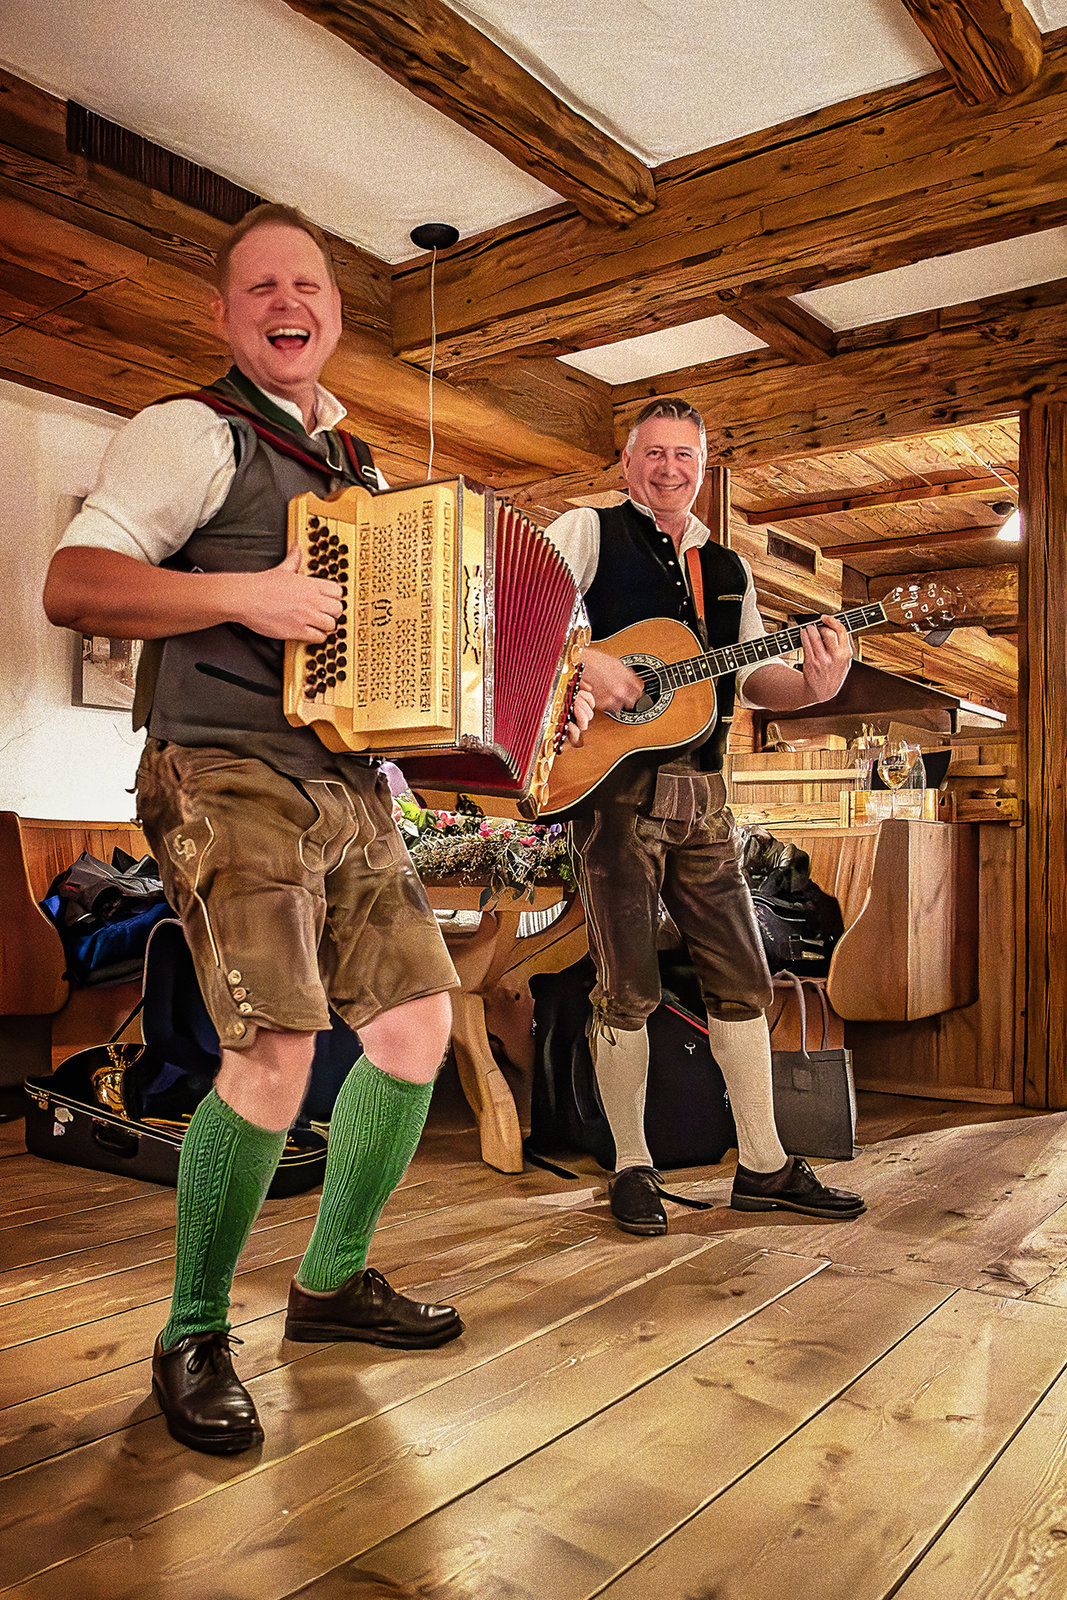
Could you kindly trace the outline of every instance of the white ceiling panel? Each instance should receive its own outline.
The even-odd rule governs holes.
[[[723,316],[717,316],[559,357],[561,361],[612,384],[632,382],[661,373],[766,347],[763,342]]]
[[[552,0],[449,0],[451,6],[493,37],[524,66],[653,166],[859,94],[938,70],[940,61],[898,0],[736,0],[731,3],[678,5],[677,0],[586,0],[570,7]]]
[[[837,332],[925,310],[960,304],[1067,277],[1067,228],[1061,227],[960,252],[798,295],[794,298]]]
[[[281,0],[97,0],[76,6],[68,0],[2,0],[0,64],[61,98],[68,98],[269,199],[296,205],[322,226],[392,263],[418,254],[407,235],[420,221],[445,220],[467,235],[556,203],[560,197],[413,95],[324,29],[294,12]]]
[[[1027,0],[1029,10],[1036,20],[1042,31],[1048,31],[1067,25],[1067,0]]]

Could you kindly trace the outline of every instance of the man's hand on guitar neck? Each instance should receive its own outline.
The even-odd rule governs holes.
[[[590,691],[597,711],[612,712],[632,708],[644,692],[645,686],[641,678],[627,665],[611,654],[592,647],[585,650],[582,657],[585,667],[581,687]]]
[[[745,687],[745,695],[750,702],[768,710],[782,712],[824,702],[834,697],[843,683],[852,660],[851,639],[845,627],[833,616],[825,615],[815,624],[810,624],[802,629],[803,659],[800,670],[777,663],[769,663],[751,672]]]

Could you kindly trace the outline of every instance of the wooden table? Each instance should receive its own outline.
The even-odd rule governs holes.
[[[577,892],[560,887],[537,887],[532,900],[499,897],[484,908],[476,926],[442,929],[463,988],[453,992],[452,1043],[461,1085],[477,1121],[483,1161],[503,1172],[520,1172],[523,1166],[522,1137],[514,1096],[490,1048],[485,1008],[506,981],[509,986],[522,985],[536,972],[557,972],[577,961],[586,951],[585,915]],[[478,911],[482,888],[432,881],[424,884],[434,911]],[[518,938],[522,913],[566,904],[562,913],[545,931]]]

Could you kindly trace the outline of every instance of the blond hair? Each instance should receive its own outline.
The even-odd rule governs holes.
[[[326,234],[294,207],[278,203],[263,203],[250,210],[230,231],[216,253],[215,268],[215,286],[220,294],[225,295],[231,258],[234,250],[243,238],[255,229],[268,224],[280,224],[294,228],[307,234],[320,250],[331,282],[338,286]]]

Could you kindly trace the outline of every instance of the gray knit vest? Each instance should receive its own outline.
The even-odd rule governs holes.
[[[193,747],[218,746],[239,755],[258,758],[290,776],[311,778],[334,775],[351,765],[366,766],[366,758],[333,755],[310,728],[290,726],[282,709],[284,644],[231,623],[148,643],[138,677],[135,727],[146,723],[151,737]],[[335,473],[314,469],[273,450],[242,417],[229,419],[237,460],[236,473],[223,505],[165,565],[185,571],[254,573],[276,566],[286,555],[289,500],[309,491],[322,495],[353,481],[349,466]]]

